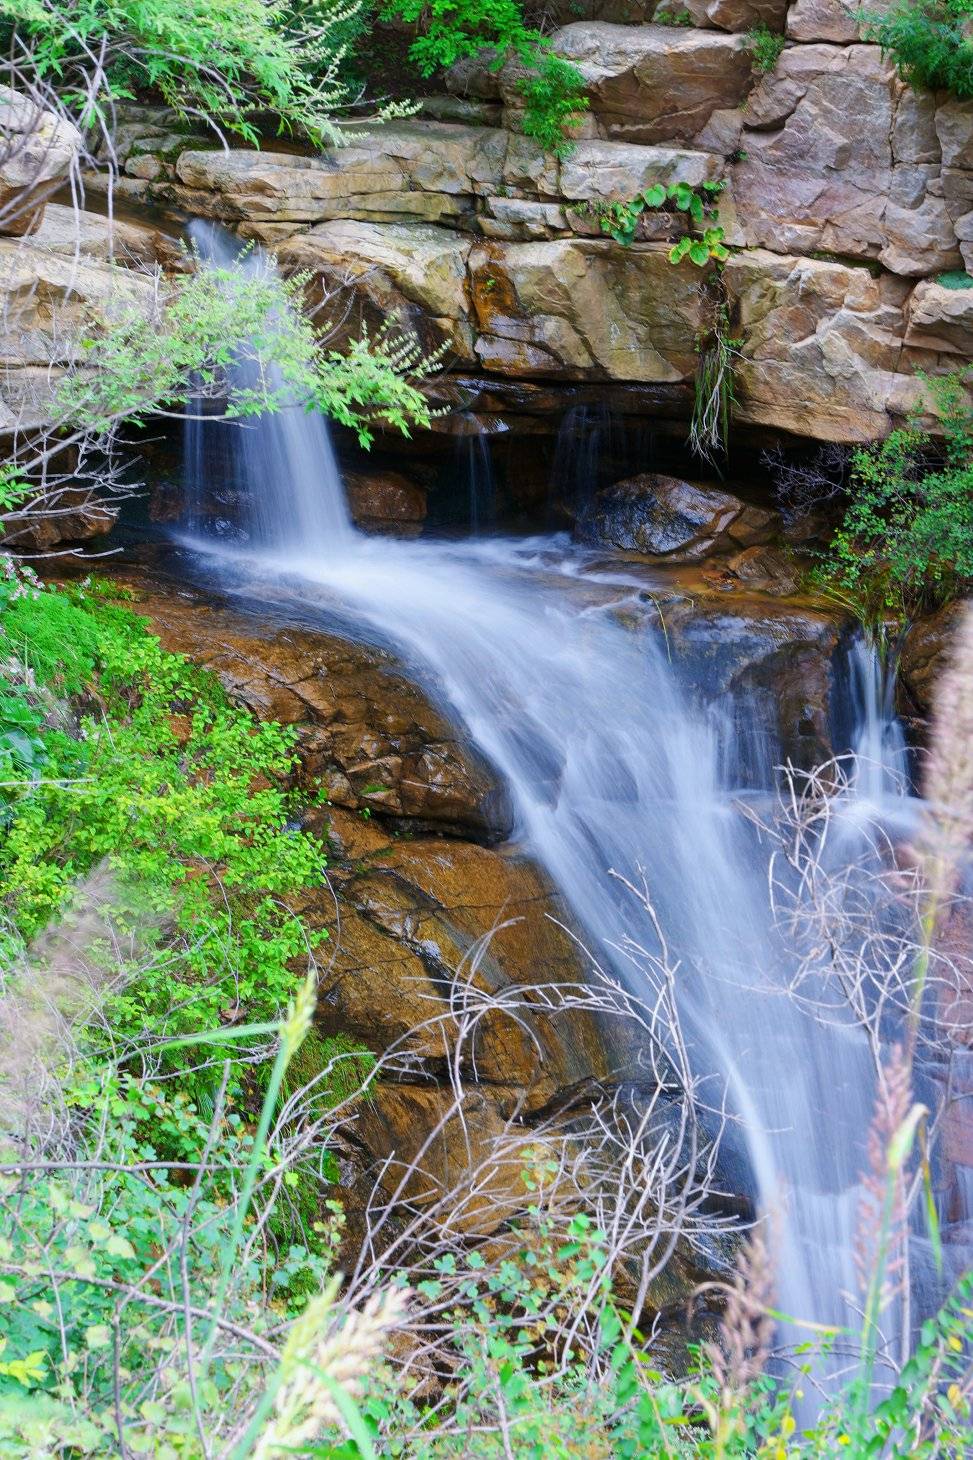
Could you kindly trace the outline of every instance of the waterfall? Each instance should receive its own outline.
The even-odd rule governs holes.
[[[326,545],[329,553],[354,541],[353,528],[330,437],[320,418],[294,404],[257,419],[221,422],[190,403],[185,430],[184,465],[186,476],[188,526],[196,533],[206,532],[214,517],[209,508],[209,468],[216,452],[240,501],[237,525],[252,546],[281,552],[306,551],[310,544]],[[241,251],[239,240],[212,225],[196,222],[188,230],[199,257],[216,270],[222,286],[229,291],[274,269],[264,254],[254,249]],[[258,384],[259,364],[246,360],[232,370],[233,385],[242,392]],[[270,389],[283,389],[279,370],[267,371]]]
[[[909,787],[908,753],[902,726],[895,713],[895,661],[863,635],[857,635],[849,649],[856,796],[871,807],[879,809],[904,795]]]
[[[594,566],[592,557],[558,539],[405,542],[358,535],[350,525],[324,419],[290,410],[237,429],[194,422],[187,432],[187,460],[205,460],[194,433],[233,430],[234,477],[250,497],[247,550],[235,558],[260,584],[261,601],[296,592],[305,615],[316,602],[384,640],[432,686],[509,786],[521,838],[546,869],[581,925],[595,954],[629,982],[638,976],[617,950],[628,934],[647,940],[636,908],[611,871],[633,877],[641,867],[678,962],[680,999],[697,1069],[722,1075],[732,1109],[742,1122],[761,1206],[779,1211],[784,1232],[777,1305],[800,1320],[839,1325],[855,1321],[848,1297],[857,1291],[851,1249],[866,1135],[872,1113],[873,1071],[867,1042],[850,1018],[818,1023],[789,997],[787,953],[780,945],[768,910],[766,858],[750,825],[736,812],[720,769],[733,761],[721,742],[732,722],[694,710],[668,657],[641,580]],[[877,688],[864,678],[866,732],[888,749],[892,737]],[[244,269],[267,267],[258,256],[249,255]]]
[[[464,413],[464,417],[470,429],[457,437],[455,469],[456,475],[465,491],[466,520],[471,534],[477,536],[492,529],[496,521],[496,487],[489,434],[480,429],[473,413]]]

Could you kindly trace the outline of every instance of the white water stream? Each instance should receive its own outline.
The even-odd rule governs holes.
[[[864,1140],[871,1116],[874,1084],[866,1045],[852,1024],[823,1027],[787,997],[788,959],[770,924],[765,857],[720,776],[732,721],[700,710],[685,695],[641,581],[592,566],[592,558],[559,539],[402,542],[359,535],[351,523],[324,419],[288,410],[234,431],[233,473],[247,504],[246,547],[200,541],[202,515],[190,512],[193,545],[248,571],[250,592],[266,602],[295,593],[305,608],[335,609],[387,643],[432,687],[509,787],[520,839],[543,864],[586,934],[593,952],[631,982],[634,970],[610,951],[629,931],[644,943],[652,934],[610,870],[633,877],[641,867],[679,963],[681,1001],[697,1067],[726,1081],[731,1109],[741,1119],[760,1204],[783,1217],[784,1251],[779,1254],[778,1304],[799,1319],[842,1324],[851,1317],[844,1295],[857,1291],[851,1252]],[[886,795],[903,750],[867,658],[861,662],[859,732],[870,763],[864,794]],[[206,423],[187,426],[187,487],[204,489]],[[198,236],[202,248],[226,264],[235,248],[210,229]],[[252,254],[243,267],[266,267]]]

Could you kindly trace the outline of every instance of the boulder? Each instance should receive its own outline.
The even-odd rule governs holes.
[[[801,578],[801,567],[787,552],[775,547],[763,544],[753,544],[705,565],[703,571],[705,581],[715,587],[729,589],[741,586],[774,596],[790,596],[798,591]]]
[[[174,166],[180,188],[170,193],[176,201],[210,200],[198,210],[220,218],[279,223],[317,222],[337,218],[413,219],[427,221],[458,217],[472,210],[474,196],[500,191],[508,136],[503,130],[422,120],[381,123],[356,129],[353,141],[317,156],[243,150],[183,150]]]
[[[724,31],[745,33],[762,26],[779,34],[783,30],[787,7],[787,0],[683,0],[679,0],[671,8],[677,11],[684,8],[691,16],[695,25],[701,27],[713,27]]]
[[[490,849],[451,838],[393,839],[348,863],[331,862],[331,882],[338,899],[317,897],[302,909],[313,925],[329,928],[333,956],[323,974],[317,1021],[324,1032],[349,1032],[373,1049],[394,1049],[426,1075],[443,1073],[465,1020],[462,1067],[465,1078],[502,1089],[516,1089],[526,1108],[540,1108],[564,1090],[610,1076],[617,1067],[596,1018],[580,1009],[560,1007],[558,994],[546,997],[544,989],[567,991],[584,983],[585,960],[567,929],[571,920],[546,879],[529,859],[510,848]],[[488,996],[496,1002],[490,1010],[481,1006]]]
[[[46,554],[64,544],[84,542],[110,531],[118,519],[120,507],[108,500],[103,499],[83,488],[67,488],[57,494],[54,513],[9,519],[5,524],[2,538],[3,550]]]
[[[133,309],[151,311],[154,298],[154,282],[136,271],[68,252],[62,237],[59,252],[31,239],[0,239],[0,366],[4,367],[0,390],[0,431],[31,431],[51,421],[52,398],[63,372],[83,359],[80,341]]]
[[[560,165],[559,193],[567,201],[609,201],[629,198],[657,183],[666,185],[682,182],[694,187],[719,176],[720,160],[711,153],[661,146],[647,146],[599,140],[586,140],[578,143]]]
[[[771,514],[746,505],[740,498],[709,485],[697,484],[656,473],[646,473],[615,484],[596,493],[579,518],[575,534],[584,542],[601,544],[680,562],[692,562],[707,556],[720,546],[749,546],[770,534],[775,520]]]
[[[428,349],[447,347],[449,364],[476,360],[467,293],[467,266],[472,245],[470,240],[449,231],[419,224],[387,224],[341,221],[322,224],[290,240],[278,250],[279,261],[286,270],[309,270],[315,281],[313,304],[336,295],[340,303],[328,310],[341,325],[337,342],[360,334],[363,324],[373,334],[392,319],[414,330]]]
[[[941,151],[942,164],[945,168],[973,170],[973,101],[946,97],[940,98],[935,110],[935,128]]]
[[[42,108],[5,85],[0,85],[0,233],[17,237],[32,233],[40,225],[46,200],[77,164],[83,145],[81,134],[68,120]]]
[[[735,719],[737,704],[746,705],[747,734],[736,737],[731,748],[737,762],[728,769],[740,784],[766,787],[782,757],[807,770],[824,763],[834,754],[832,697],[836,678],[833,667],[846,625],[842,617],[778,598],[738,591],[729,601],[719,594],[668,605],[665,614],[667,642],[686,686],[705,702],[718,701],[723,713]]]
[[[920,388],[910,368],[936,360],[917,352],[904,370],[901,346],[909,287],[907,281],[830,261],[781,256],[755,249],[733,254],[725,266],[724,277],[735,308],[735,329],[743,341],[734,369],[737,421],[769,425],[804,437],[847,442],[871,440],[889,430],[889,413],[904,417],[920,400]]]
[[[122,267],[150,270],[158,265],[172,271],[186,267],[186,253],[177,238],[155,227],[77,209],[65,205],[48,203],[45,209],[43,220],[31,237],[31,245],[62,256],[104,263],[112,262]]]
[[[421,531],[427,508],[425,490],[402,474],[394,471],[349,471],[343,474],[351,514],[357,526],[365,531],[404,537],[416,537]]]
[[[634,27],[597,22],[570,24],[552,35],[553,50],[580,68],[593,117],[606,136],[636,142],[690,142],[702,129],[715,109],[739,106],[753,83],[750,58],[743,36],[657,25]],[[502,80],[511,73],[505,67]]]
[[[957,355],[966,360],[973,358],[973,278],[967,288],[949,288],[930,280],[922,280],[916,287],[909,300],[906,312],[906,344],[947,354]]]
[[[786,33],[789,39],[802,43],[825,42],[845,44],[861,40],[861,18],[866,8],[871,13],[877,13],[885,7],[881,0],[865,7],[839,0],[794,0],[787,10]]]
[[[469,258],[469,287],[476,329],[475,353],[482,367],[503,375],[606,379],[679,383],[692,379],[695,367],[695,338],[704,321],[705,303],[698,288],[698,274],[691,265],[671,266],[665,248],[641,244],[623,250],[608,241],[580,239],[474,247]]]

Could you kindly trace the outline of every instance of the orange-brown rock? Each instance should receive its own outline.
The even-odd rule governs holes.
[[[319,1018],[327,1031],[349,1030],[373,1048],[385,1049],[408,1037],[404,1050],[420,1055],[425,1069],[443,1072],[461,1044],[457,1068],[466,1080],[494,1085],[505,1108],[511,1101],[498,1092],[513,1086],[526,1109],[535,1109],[569,1089],[620,1075],[626,1061],[620,1045],[607,1049],[605,1033],[591,1013],[565,1005],[585,1001],[586,962],[565,925],[568,916],[545,878],[530,860],[510,848],[498,850],[449,839],[390,839],[386,845],[331,870],[337,903],[329,896],[303,911],[330,928],[335,952],[323,981]]]
[[[177,593],[136,574],[140,590],[139,609],[168,648],[186,654],[215,671],[229,692],[261,717],[294,726],[298,733],[302,784],[322,786],[334,805],[356,811],[363,809],[460,834],[491,838],[509,831],[510,815],[506,795],[492,772],[414,684],[402,677],[389,653],[322,633],[269,625],[210,603],[187,591]]]
[[[900,680],[914,707],[925,717],[930,713],[936,683],[948,661],[953,638],[960,618],[970,607],[970,600],[953,601],[931,615],[920,619],[910,627],[903,641],[900,660]]]
[[[344,473],[343,480],[352,517],[357,525],[365,531],[411,538],[420,533],[427,509],[425,490],[399,471],[371,471],[351,471]]]

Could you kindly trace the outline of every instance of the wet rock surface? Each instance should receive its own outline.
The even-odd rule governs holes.
[[[345,472],[343,478],[352,517],[357,526],[364,531],[402,537],[414,537],[420,533],[427,513],[426,491],[404,474],[389,470]]]
[[[321,1036],[341,1034],[389,1056],[388,1071],[346,1127],[339,1152],[350,1255],[366,1224],[365,1196],[377,1175],[388,1199],[421,1207],[458,1182],[466,1195],[449,1217],[464,1240],[501,1240],[504,1223],[523,1205],[523,1153],[554,1123],[564,1133],[602,1096],[642,1101],[657,1086],[638,1027],[597,1008],[591,965],[557,891],[521,847],[504,841],[510,822],[497,781],[389,654],[321,630],[275,623],[134,565],[116,572],[164,644],[215,670],[229,693],[260,715],[295,727],[299,759],[294,782],[304,803],[303,825],[326,845],[328,886],[301,895],[294,904],[309,924],[330,934],[321,954],[316,1029]],[[758,594],[681,588],[674,579],[630,608],[632,632],[660,633],[660,604],[671,654],[702,701],[765,694],[774,725],[813,759],[827,737],[829,673],[841,625],[799,603],[776,603]],[[646,1298],[646,1313],[662,1315],[673,1364],[685,1361],[686,1298],[696,1284],[720,1274],[730,1249],[681,1246]],[[499,1139],[508,1153],[499,1164],[490,1155]],[[422,1169],[399,1184],[417,1156]]]
[[[773,514],[744,503],[740,498],[718,488],[655,473],[644,473],[601,490],[584,508],[575,531],[579,540],[661,557],[671,562],[690,562],[700,560],[718,548],[747,548],[769,537],[774,527]]]
[[[390,654],[325,633],[275,627],[231,609],[217,607],[186,589],[178,594],[150,580],[140,586],[140,607],[167,648],[187,655],[217,673],[226,690],[260,716],[293,726],[298,730],[302,785],[320,785],[332,805],[358,813],[378,813],[410,823],[414,828],[437,827],[455,834],[494,840],[510,833],[510,810],[504,790],[490,770],[414,684],[403,678]]]
[[[970,599],[952,602],[939,610],[920,619],[910,627],[902,642],[900,657],[901,708],[905,713],[918,714],[924,721],[932,710],[935,685],[950,662],[954,637],[962,617],[971,607]]]

